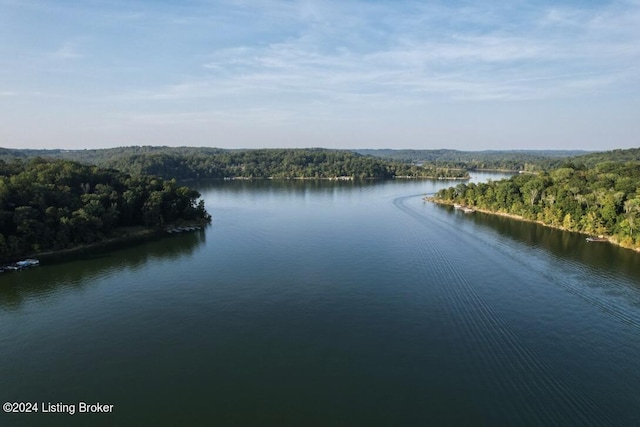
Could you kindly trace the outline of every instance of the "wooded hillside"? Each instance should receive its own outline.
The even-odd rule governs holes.
[[[278,179],[297,178],[323,179],[341,177],[349,177],[355,179],[390,179],[395,177],[412,178],[463,178],[468,176],[467,171],[443,166],[436,168],[430,165],[425,167],[363,155],[347,150],[333,150],[316,148],[302,149],[272,149],[230,150],[202,147],[123,147],[114,149],[92,150],[0,150],[0,158],[9,159],[14,157],[27,158],[37,155],[52,158],[62,158],[119,170],[131,174],[152,174],[168,179],[245,178],[274,178]]]
[[[208,221],[209,217],[197,191],[178,186],[174,180],[167,181],[151,176],[132,176],[120,172],[63,160],[51,161],[37,158],[29,161],[0,162],[0,260],[5,260],[45,250],[65,249],[76,245],[96,242],[109,236],[117,227],[132,226],[158,227],[178,221]]]
[[[510,179],[486,183],[476,183],[462,184],[439,191],[435,196],[436,201],[454,203],[520,216],[526,219],[539,221],[547,225],[590,234],[610,236],[615,242],[627,247],[640,248],[640,163],[607,161],[590,168],[569,163],[548,173],[516,175]]]

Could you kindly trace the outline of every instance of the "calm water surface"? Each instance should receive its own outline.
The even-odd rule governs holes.
[[[422,201],[422,196],[448,184],[439,180],[377,183],[281,182],[220,182],[198,186],[215,220],[205,231],[160,239],[117,251],[89,253],[80,258],[0,276],[0,401],[73,404],[101,402],[114,405],[113,414],[0,414],[0,425],[183,425],[398,426],[431,425],[631,426],[640,424],[640,254],[603,244],[587,244],[583,236],[478,213],[469,215]],[[478,175],[479,180],[498,176]]]

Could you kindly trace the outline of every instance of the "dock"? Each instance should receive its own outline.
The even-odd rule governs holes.
[[[12,264],[5,265],[0,267],[0,273],[8,271],[18,271],[30,268],[39,265],[39,260],[35,259],[24,259],[26,260],[19,261]]]

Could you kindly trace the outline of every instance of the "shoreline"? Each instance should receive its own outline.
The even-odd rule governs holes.
[[[203,178],[207,180],[240,181],[263,180],[271,180],[276,181],[281,180],[285,181],[290,180],[328,181],[381,181],[401,179],[414,180],[469,180],[471,176],[463,177],[446,177],[424,176],[408,176],[398,175],[390,178],[370,177],[362,178],[351,176],[323,177],[272,177],[274,176],[266,177],[235,177],[213,178]]]
[[[594,235],[582,231],[572,230],[566,228],[544,223],[542,221],[525,218],[519,215],[489,210],[487,209],[475,207],[471,207],[475,211],[490,215],[500,216],[515,220],[538,224],[548,228],[580,234],[588,237]],[[602,237],[606,243],[609,243],[618,247],[631,250],[635,252],[640,252],[640,247],[633,247],[620,244],[613,236],[603,235]],[[424,197],[423,200],[437,204],[447,206],[453,206],[454,202],[439,200],[432,197]]]
[[[94,243],[84,244],[62,249],[55,249],[28,253],[18,259],[33,259],[57,262],[62,260],[69,256],[80,253],[84,251],[93,251],[102,249],[108,250],[112,247],[116,247],[123,244],[128,243],[134,244],[149,241],[159,237],[168,236],[172,234],[166,231],[166,227],[158,228],[148,228],[141,226],[135,226],[131,227],[124,227],[114,230],[114,234],[104,239]],[[0,264],[7,262],[14,262],[16,259],[2,261]],[[207,224],[196,223],[192,224],[202,227]]]
[[[107,249],[111,246],[115,246],[127,242],[142,242],[160,236],[163,230],[151,229],[146,229],[134,230],[119,230],[120,235],[111,236],[97,242],[87,244],[83,244],[63,249],[54,249],[37,252],[32,252],[23,256],[22,258],[34,258],[43,261],[57,261],[70,255],[74,255],[87,250],[92,251],[98,249]]]

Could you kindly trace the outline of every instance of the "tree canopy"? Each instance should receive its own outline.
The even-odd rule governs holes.
[[[427,167],[360,154],[346,150],[334,150],[317,148],[301,149],[271,149],[227,150],[203,147],[122,147],[113,149],[91,150],[0,150],[0,158],[28,158],[34,155],[68,159],[115,169],[132,174],[152,174],[166,178],[187,179],[220,178],[274,178],[278,179],[297,178],[323,179],[341,177],[357,179],[426,178],[464,178],[469,176],[465,170],[448,167]]]
[[[27,161],[17,160],[10,162],[0,161],[0,260],[6,260],[40,251],[64,249],[77,245],[97,242],[109,236],[117,227],[130,226],[160,227],[179,221],[209,221],[209,216],[198,192],[176,184],[175,180],[164,180],[151,176],[133,176],[111,169],[106,169],[65,160],[54,161],[36,158]]]
[[[454,203],[515,215],[556,227],[596,235],[606,235],[625,247],[640,248],[640,162],[628,162],[606,161],[589,168],[568,163],[547,173],[535,174],[520,174],[504,180],[481,183],[462,184],[439,191],[433,198],[437,201]]]

